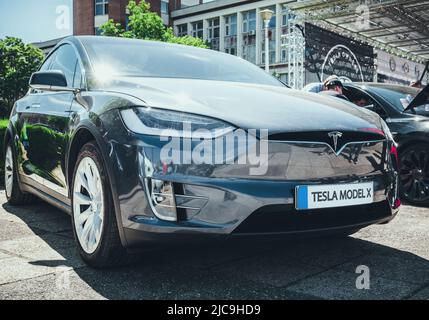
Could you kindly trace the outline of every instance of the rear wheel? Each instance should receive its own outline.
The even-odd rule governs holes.
[[[121,265],[127,262],[129,258],[125,249],[121,244],[110,187],[105,169],[103,163],[101,154],[95,143],[91,142],[83,146],[78,156],[73,176],[72,193],[72,208],[73,212],[72,216],[73,230],[80,254],[84,261],[91,266],[98,268]]]
[[[24,205],[32,203],[34,199],[32,195],[22,192],[19,185],[16,168],[14,160],[14,156],[11,142],[8,142],[6,149],[5,158],[5,166],[4,170],[5,188],[6,197],[9,204],[14,205]]]
[[[402,152],[400,154],[400,172],[401,192],[404,199],[413,204],[425,204],[429,203],[429,145],[423,144],[417,144],[407,148]]]

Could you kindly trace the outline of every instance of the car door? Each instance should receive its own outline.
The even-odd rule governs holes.
[[[37,122],[38,116],[38,112],[36,111],[40,109],[40,99],[41,91],[33,89],[30,89],[28,94],[23,98],[17,102],[16,111],[17,116],[16,127],[18,139],[17,157],[19,173],[24,183],[30,184],[37,188],[41,188],[43,185],[43,177],[37,169],[38,156],[38,152],[35,153],[35,149],[29,138],[33,138],[33,127]],[[54,59],[56,54],[54,51],[45,61],[39,70],[41,71],[48,70]]]
[[[66,199],[68,194],[65,171],[65,152],[69,137],[68,133],[70,117],[70,110],[72,102],[74,98],[74,93],[67,91],[44,91],[38,93],[38,105],[32,108],[31,127],[27,129],[27,134],[30,145],[31,162],[38,176],[43,177],[43,184],[47,192],[56,197],[62,200]],[[64,44],[57,49],[53,60],[49,67],[49,70],[59,70],[63,72],[67,81],[67,86],[71,88],[76,85],[80,86],[80,65],[74,48],[69,44]]]

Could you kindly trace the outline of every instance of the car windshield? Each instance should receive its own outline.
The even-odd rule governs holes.
[[[420,93],[421,89],[411,87],[395,85],[372,84],[370,87],[371,91],[382,97],[386,100],[392,103],[396,109],[402,112],[406,109],[411,102]],[[429,101],[427,101],[422,103],[418,108],[424,111],[429,111]]]
[[[85,37],[81,39],[87,51],[95,72],[104,72],[108,71],[113,75],[122,76],[145,77],[176,78],[228,81],[251,83],[278,86],[284,86],[281,82],[258,67],[244,60],[234,56],[210,50],[180,45],[176,45],[159,42],[103,37]]]

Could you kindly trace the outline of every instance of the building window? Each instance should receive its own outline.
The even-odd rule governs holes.
[[[289,9],[285,6],[282,7],[281,16],[281,20],[282,22],[280,32],[281,30],[280,41],[280,56],[281,62],[287,62],[288,58],[287,53],[287,38],[289,26],[289,21],[293,20],[294,16]]]
[[[167,1],[161,1],[161,14],[169,14],[169,2]]]
[[[220,29],[220,20],[219,18],[215,18],[213,19],[209,19],[208,22],[208,28],[207,32],[208,36],[208,40],[210,44],[210,48],[214,50],[219,50]]]
[[[203,38],[203,21],[200,21],[192,23],[192,36],[194,37]]]
[[[101,15],[107,15],[108,13],[108,4],[109,0],[95,0],[95,14],[96,16]]]
[[[257,30],[256,29],[256,10],[252,10],[243,13],[243,32],[246,33]]]
[[[161,0],[160,5],[160,14],[163,21],[163,24],[166,26],[168,26],[170,22],[169,21],[169,0]]]
[[[256,63],[256,10],[250,10],[252,11],[243,12],[243,21],[242,26],[243,32],[242,37],[242,54],[243,58],[253,63]]]
[[[234,15],[225,16],[225,35],[228,36],[232,36],[237,35],[237,16],[236,14],[232,14]]]
[[[187,24],[182,24],[177,26],[177,36],[181,37],[184,36],[188,35],[188,29]]]
[[[233,15],[225,16],[225,31],[224,44],[224,48],[225,52],[234,55],[238,54],[237,53],[237,16],[238,15],[234,14]]]

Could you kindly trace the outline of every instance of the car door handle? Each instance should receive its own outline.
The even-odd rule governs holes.
[[[31,108],[36,109],[40,108],[40,104],[35,104],[37,103],[33,104],[32,104]]]

